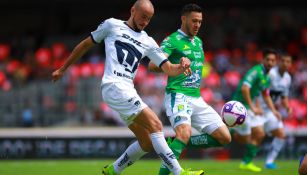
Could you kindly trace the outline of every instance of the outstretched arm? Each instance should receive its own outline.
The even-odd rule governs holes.
[[[74,49],[65,62],[59,69],[55,70],[52,74],[52,81],[54,81],[54,82],[61,78],[69,66],[75,62],[86,53],[89,49],[93,47],[95,43],[92,41],[91,37],[87,37],[87,38],[80,42]]]
[[[170,61],[165,62],[161,67],[162,70],[169,76],[177,76],[183,73],[186,75],[186,76],[191,74],[192,72],[190,68],[190,64],[191,64],[190,60],[188,58],[182,57],[180,61],[180,64],[174,64],[170,63]]]
[[[242,95],[247,104],[249,105],[251,110],[256,114],[254,115],[262,115],[261,109],[260,109],[255,105],[253,103],[251,97],[250,91],[250,87],[248,85],[244,84],[243,85],[241,89]]]
[[[282,116],[281,118],[281,115],[276,109],[270,95],[269,96],[269,92],[263,92],[262,95],[265,102],[269,108],[277,118],[277,119],[281,120]]]
[[[290,106],[289,105],[289,98],[287,96],[283,96],[281,101],[283,106],[285,107],[289,115],[290,114],[292,113],[292,110]]]

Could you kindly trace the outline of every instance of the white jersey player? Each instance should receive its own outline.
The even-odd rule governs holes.
[[[131,8],[131,15],[128,21],[124,21],[112,18],[108,19],[101,23],[95,31],[91,32],[91,35],[77,45],[62,67],[52,73],[54,82],[62,77],[66,69],[92,47],[97,43],[105,42],[106,58],[105,69],[101,87],[103,100],[113,109],[119,112],[122,119],[128,126],[130,130],[134,133],[138,140],[129,146],[125,152],[114,163],[103,168],[102,174],[107,175],[119,175],[124,168],[132,164],[148,152],[154,149],[164,163],[175,175],[190,174],[201,175],[204,171],[193,171],[183,170],[176,159],[173,153],[166,143],[162,129],[162,123],[156,115],[142,100],[137,93],[134,87],[133,82],[140,60],[146,56],[155,64],[160,67],[164,72],[170,76],[176,76],[182,74],[191,74],[190,61],[186,58],[181,58],[180,64],[171,64],[164,55],[154,40],[143,30],[148,24],[154,13],[154,9],[152,3],[148,0],[137,0]]]
[[[288,70],[291,65],[292,60],[291,56],[287,55],[281,55],[281,59],[279,65],[271,69],[269,73],[270,79],[271,79],[270,92],[272,99],[275,104],[280,100],[282,104],[286,109],[289,114],[291,111],[288,101],[289,91],[291,84],[291,77],[288,72]],[[278,168],[274,162],[274,161],[278,155],[284,144],[285,140],[285,134],[283,128],[283,124],[282,120],[277,119],[265,103],[261,97],[260,99],[260,103],[263,110],[264,129],[267,134],[274,136],[271,146],[271,148],[267,156],[266,161],[266,168],[271,169]]]

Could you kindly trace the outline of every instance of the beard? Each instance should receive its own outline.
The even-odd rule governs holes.
[[[143,30],[139,29],[135,21],[134,17],[133,16],[132,23],[133,21],[133,26],[135,30],[135,31],[140,32]]]

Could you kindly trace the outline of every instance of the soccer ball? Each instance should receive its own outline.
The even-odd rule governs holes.
[[[237,101],[230,101],[226,103],[225,103],[221,111],[221,116],[223,121],[228,127],[232,127],[236,126],[241,125],[243,124],[247,115],[247,112],[245,106],[241,103]]]

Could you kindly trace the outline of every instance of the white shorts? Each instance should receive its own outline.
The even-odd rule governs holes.
[[[265,132],[270,135],[270,132],[277,129],[282,128],[283,128],[283,123],[282,121],[277,119],[275,115],[273,114],[271,110],[265,110],[264,112],[264,116],[265,120],[264,127]]]
[[[173,128],[175,128],[181,124],[189,124],[199,132],[202,133],[206,133],[210,134],[220,127],[225,125],[222,120],[218,113],[211,107],[200,97],[192,97],[179,93],[166,93],[164,101],[166,109],[166,113]]]
[[[262,116],[257,115],[257,117],[252,110],[248,109],[247,112],[247,116],[244,123],[241,125],[234,127],[233,129],[241,135],[250,135],[251,133],[251,129],[255,127],[262,126],[263,126],[265,122],[265,118]]]
[[[120,116],[124,122],[128,125],[132,124],[134,119],[143,109],[147,107],[147,106],[142,100],[139,96],[134,88],[134,87],[129,86],[121,83],[108,83],[102,85],[102,97],[105,103],[106,102],[109,106],[109,107],[118,112],[119,112]]]

